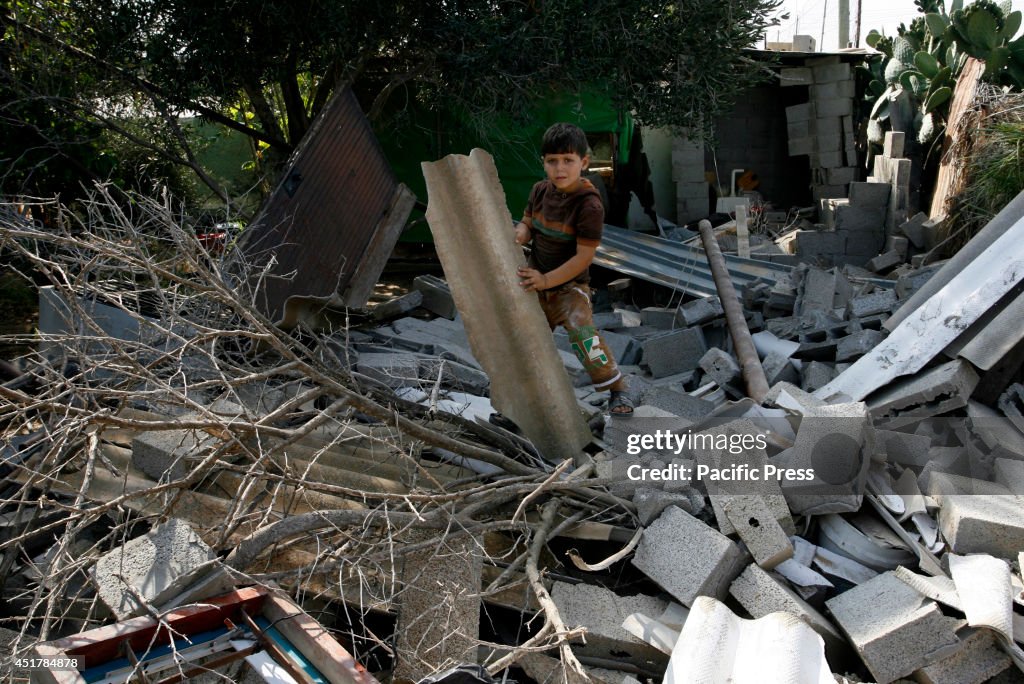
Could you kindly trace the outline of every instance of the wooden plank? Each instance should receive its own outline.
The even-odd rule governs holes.
[[[936,219],[948,215],[948,202],[962,190],[964,179],[962,157],[953,154],[960,146],[961,127],[965,116],[974,102],[985,66],[984,62],[971,57],[967,61],[956,83],[947,124],[943,140],[941,160],[929,213],[929,218]]]

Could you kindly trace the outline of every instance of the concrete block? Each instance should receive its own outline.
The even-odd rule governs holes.
[[[813,134],[811,127],[811,120],[802,120],[802,121],[787,122],[787,140],[808,139],[812,138]]]
[[[793,556],[793,545],[786,532],[779,523],[763,497],[756,495],[735,495],[727,498],[722,504],[723,511],[732,524],[737,534],[744,543],[758,565],[766,569],[770,569]]]
[[[839,662],[842,655],[848,653],[848,646],[837,628],[823,615],[771,574],[756,565],[751,565],[731,584],[729,592],[747,611],[755,619],[776,612],[783,612],[798,617],[809,625],[825,641],[826,655],[829,662]]]
[[[810,96],[813,101],[817,103],[839,99],[853,99],[855,95],[854,81],[850,80],[843,80],[813,85],[809,88]],[[837,130],[836,134],[838,138],[841,132]]]
[[[941,506],[938,519],[939,527],[951,550],[956,554],[986,553],[1005,559],[1014,559],[1024,548],[1024,499],[1000,487],[1001,493],[993,493],[999,485],[941,473],[932,473],[928,483],[928,493],[939,498]],[[970,493],[942,495],[938,494],[944,484],[955,480],[959,482],[969,480]]]
[[[787,142],[789,156],[810,155],[815,151],[815,137],[807,137],[805,138],[789,138]]]
[[[836,64],[821,64],[813,67],[813,72],[815,83],[821,84],[842,81],[852,81],[851,67],[849,63],[840,63]]]
[[[119,620],[146,614],[146,610],[126,588],[126,583],[132,586],[156,609],[164,608],[163,603],[176,597],[194,583],[211,575],[219,575],[219,579],[207,585],[202,596],[191,596],[192,601],[228,591],[232,585],[226,574],[213,563],[217,556],[189,526],[185,521],[172,518],[143,535],[131,540],[100,558],[91,571],[100,599]]]
[[[419,359],[419,376],[424,384],[432,384],[437,381],[439,376],[442,385],[479,396],[487,396],[490,384],[490,380],[484,372],[455,361],[433,357]]]
[[[433,275],[422,275],[416,277],[413,282],[413,287],[422,294],[422,308],[452,321],[458,313],[449,287],[446,281]]]
[[[619,365],[632,365],[638,361],[641,350],[641,346],[632,336],[625,334],[602,330],[600,335],[605,344]]]
[[[931,446],[931,437],[909,433],[879,429],[875,431],[875,453],[881,456],[888,462],[907,466],[922,467],[933,457],[930,452]]]
[[[808,86],[814,84],[813,72],[810,68],[802,67],[785,67],[780,70],[779,78],[780,84],[782,87],[799,85]]]
[[[966,635],[962,635],[961,645],[954,654],[925,666],[914,673],[914,677],[919,684],[979,684],[990,681],[994,677],[1012,666],[1012,659],[999,645],[993,632],[985,629],[968,630]],[[1020,673],[1016,672],[1018,682]]]
[[[850,318],[857,319],[885,312],[890,312],[896,307],[898,300],[895,290],[885,289],[856,297],[849,302],[848,309]]]
[[[851,184],[849,197],[850,205],[867,209],[882,209],[888,206],[891,194],[891,187],[888,183],[880,182],[857,182]]]
[[[712,403],[692,396],[684,392],[671,389],[667,387],[653,387],[642,395],[642,403],[658,408],[676,416],[696,422],[711,413],[716,406]]]
[[[677,308],[653,307],[646,307],[640,311],[642,325],[665,329],[672,329],[675,325]]]
[[[881,331],[866,329],[854,333],[838,340],[836,348],[836,362],[852,361],[861,357],[870,352],[875,346],[883,341],[887,335]]]
[[[847,185],[857,180],[858,170],[856,167],[839,167],[826,169],[826,180],[828,185]]]
[[[819,118],[832,117],[840,117],[852,115],[853,110],[853,102],[852,98],[844,98],[840,99],[823,101],[815,101],[815,109],[816,113]]]
[[[957,359],[928,370],[921,371],[909,377],[898,379],[872,396],[869,402],[869,408],[872,416],[878,418],[912,417],[917,418],[938,415],[964,407],[979,381],[979,376],[968,362]]]
[[[907,675],[937,659],[943,648],[949,648],[951,653],[961,646],[955,632],[963,621],[944,616],[934,601],[924,597],[889,571],[860,584],[825,603],[878,682],[889,682]]]
[[[738,546],[720,533],[678,507],[673,506],[666,509],[656,521],[646,528],[631,562],[686,607],[690,607],[698,596],[711,596],[718,599],[724,598],[729,586],[743,568],[743,555]]]
[[[840,198],[845,198],[847,194],[847,185],[814,185],[812,188],[812,200],[816,203],[823,199]],[[840,167],[844,165],[837,162],[836,167]]]
[[[851,257],[846,263],[860,266],[879,253],[884,240],[883,230],[880,226],[876,231],[851,231],[843,230],[837,231],[846,238],[846,256]]]
[[[773,386],[780,382],[785,382],[794,384],[799,382],[799,373],[787,357],[775,352],[770,352],[762,361],[762,365],[769,387]]]
[[[909,239],[904,236],[898,235],[888,235],[883,250],[887,252],[893,251],[899,254],[900,258],[905,261],[909,253]]]
[[[387,320],[400,317],[420,307],[423,302],[423,293],[417,290],[414,290],[407,293],[376,305],[371,312],[374,319],[379,321],[383,320]]]
[[[692,370],[698,367],[700,359],[707,350],[703,334],[699,328],[687,328],[682,330],[673,331],[649,338],[643,344],[643,358],[642,363],[648,367],[653,377],[657,378]]]
[[[841,146],[841,120],[836,117],[823,118],[819,115],[813,122],[815,134],[818,138],[817,145],[817,150],[828,150],[839,149]]]
[[[827,363],[818,361],[811,361],[803,364],[801,370],[801,383],[802,387],[805,391],[812,392],[828,384],[836,375],[834,367]]]
[[[420,357],[407,353],[370,353],[359,355],[355,368],[357,372],[379,381],[390,387],[395,388],[406,386],[419,386]]]
[[[817,153],[817,165],[825,169],[841,167],[846,165],[845,157],[841,149],[837,146],[835,150],[819,150]],[[844,192],[839,196],[845,196],[846,187],[839,186]],[[829,187],[836,187],[834,186],[826,186]]]
[[[699,514],[704,507],[703,495],[698,491],[689,487],[681,491],[670,491],[644,487],[636,490],[631,500],[637,508],[637,516],[641,524],[646,527],[654,521],[670,506],[676,506],[693,516]]]
[[[994,464],[994,473],[996,481],[1007,489],[1011,493],[1018,495],[1024,495],[1024,461],[1008,458],[996,458]]]
[[[846,247],[846,239],[844,235],[835,231],[797,230],[796,235],[796,244],[797,254],[802,257],[825,256],[831,256],[845,253]]]
[[[855,232],[862,231],[877,234],[880,242],[883,238],[883,230],[885,218],[884,206],[880,207],[873,207],[869,205],[852,205],[852,199],[850,204],[836,204],[834,211],[834,229]],[[859,183],[852,183],[851,188],[855,187]]]
[[[877,273],[881,273],[890,269],[904,262],[904,259],[898,251],[892,250],[878,255],[870,260],[865,264],[865,268],[870,271]]]
[[[721,387],[731,384],[740,377],[740,369],[735,359],[729,353],[715,347],[710,349],[701,357],[699,364],[702,370]]]
[[[898,226],[897,231],[904,236],[918,248],[925,248],[924,224],[929,220],[927,214],[920,212]]]
[[[627,323],[622,311],[613,311],[609,312],[595,312],[591,318],[595,328],[599,330],[612,330],[631,327]]]
[[[791,123],[798,121],[809,121],[814,118],[814,104],[811,102],[805,102],[802,104],[794,104],[785,108],[785,118],[786,122]]]
[[[890,158],[900,158],[904,156],[905,135],[903,132],[889,131],[885,133],[883,145],[883,156]]]
[[[621,625],[630,614],[638,613],[654,617],[660,616],[668,606],[668,602],[658,598],[641,594],[630,596],[621,596],[603,587],[587,584],[571,584],[555,581],[550,594],[564,622],[570,627],[583,626],[587,628],[585,644],[574,645],[574,651],[586,656],[612,660],[627,660],[665,662],[665,654],[625,630]]]
[[[184,478],[192,468],[221,442],[203,431],[189,430],[143,431],[132,440],[132,460],[134,465],[151,478],[160,481],[172,481]]]
[[[901,300],[907,299],[911,296],[931,278],[936,272],[942,268],[944,262],[923,267],[912,272],[898,277],[896,282],[895,289],[898,296]]]
[[[713,295],[704,298],[690,301],[683,304],[678,308],[677,323],[690,327],[701,324],[716,318],[724,316],[724,312],[720,298]]]

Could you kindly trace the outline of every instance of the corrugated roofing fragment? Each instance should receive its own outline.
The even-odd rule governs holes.
[[[755,620],[746,620],[737,616],[724,604],[710,597],[700,597],[694,602],[672,654],[663,682],[667,684],[703,684],[707,682],[727,682],[738,684],[834,684],[834,679],[825,658],[823,641],[810,626],[796,616],[784,613],[773,613]]]
[[[258,301],[271,319],[282,320],[285,326],[293,324],[300,313],[288,309],[317,302],[351,306],[364,305],[391,252],[415,202],[414,194],[397,181],[353,93],[346,88],[335,95],[297,147],[280,182],[254,222],[243,233],[239,243],[247,259],[269,269],[268,277],[261,279]]]
[[[429,195],[427,216],[452,294],[463,318],[473,353],[491,378],[491,404],[517,424],[543,454],[554,460],[577,459],[583,446],[592,438],[576,407],[576,400],[535,294],[525,293],[518,284],[517,267],[526,263],[521,251],[514,245],[511,219],[491,155],[476,148],[469,156],[451,155],[437,162],[422,164]]]

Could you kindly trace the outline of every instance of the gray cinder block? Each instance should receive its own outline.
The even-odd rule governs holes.
[[[687,327],[701,324],[724,315],[724,312],[721,301],[717,296],[711,296],[688,302],[679,307],[676,320]]]
[[[209,575],[224,572],[211,563],[217,556],[189,526],[185,521],[172,518],[140,537],[133,539],[99,559],[92,571],[99,597],[120,620],[143,614],[147,611],[126,587],[126,583],[132,586],[153,606],[159,609],[162,603],[178,595],[192,584]],[[202,596],[189,596],[193,600],[222,593],[232,587],[229,578],[222,574],[220,580],[208,583]]]
[[[954,654],[925,666],[915,673],[915,679],[922,684],[978,684],[989,681],[994,677],[1012,666],[1012,659],[997,643],[994,632],[985,629],[970,630],[962,640],[961,646]]]
[[[699,362],[701,369],[720,386],[724,387],[740,377],[740,369],[735,359],[730,354],[714,346],[706,352]]]
[[[837,362],[851,361],[865,355],[886,338],[886,332],[866,329],[846,336],[837,341],[835,358]]]
[[[700,359],[707,350],[703,334],[699,328],[688,328],[662,334],[649,338],[644,342],[642,363],[649,368],[653,377],[657,378],[693,370],[698,367]]]
[[[793,544],[762,496],[741,494],[725,498],[721,503],[722,508],[740,538],[744,543],[758,565],[769,570],[794,555]]]
[[[963,621],[944,616],[934,601],[927,599],[898,578],[890,571],[865,582],[826,602],[827,606],[878,682],[889,682],[907,675],[935,660],[943,647],[949,647],[952,651],[959,647],[960,642],[955,632]]]
[[[457,310],[450,289],[446,281],[431,275],[422,275],[416,277],[413,282],[413,287],[422,294],[422,307],[427,310],[439,316],[452,320],[457,316]]]
[[[678,507],[670,506],[644,532],[632,561],[635,566],[688,608],[698,596],[709,596],[722,599],[732,581],[742,569],[743,556],[738,546],[720,533]],[[686,557],[686,562],[679,561]]]
[[[628,632],[621,625],[630,614],[639,613],[654,617],[660,616],[668,606],[668,602],[658,598],[644,595],[622,596],[602,587],[586,584],[571,584],[555,581],[551,591],[551,597],[567,626],[584,626],[587,630],[585,645],[573,646],[580,654],[616,660],[634,659],[640,662],[651,660],[664,663],[666,655]]]

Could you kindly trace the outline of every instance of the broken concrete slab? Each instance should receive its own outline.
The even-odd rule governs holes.
[[[961,634],[961,646],[954,654],[925,666],[913,674],[915,678],[920,684],[981,684],[989,681],[994,677],[1012,666],[1012,661],[1009,655],[1001,649],[994,635],[990,630],[978,629]]]
[[[648,526],[655,520],[670,506],[676,506],[688,513],[695,516],[699,514],[704,506],[703,495],[691,488],[687,488],[683,491],[671,491],[659,489],[644,488],[636,488],[632,500],[637,509],[637,516],[642,526]]]
[[[653,524],[646,528],[631,563],[688,608],[700,596],[724,597],[730,584],[743,568],[743,555],[738,547],[726,537],[678,507],[669,506]],[[688,558],[687,563],[680,563],[679,558]]]
[[[838,340],[836,346],[836,352],[835,361],[840,362],[852,361],[868,353],[886,338],[886,333],[881,331],[866,329],[854,333]]]
[[[585,643],[573,646],[575,651],[583,655],[614,661],[629,660],[646,663],[665,663],[664,653],[625,630],[621,625],[630,614],[660,615],[668,607],[668,602],[656,597],[640,594],[626,597],[604,588],[584,583],[572,584],[555,581],[549,593],[567,627],[583,626],[587,628]]]
[[[740,378],[740,368],[733,356],[719,348],[713,347],[704,354],[699,361],[700,368],[721,387],[725,387]]]
[[[876,273],[882,273],[904,262],[904,258],[899,251],[891,250],[882,253],[868,261],[865,265],[866,269]]]
[[[435,314],[452,321],[457,315],[457,309],[447,282],[440,278],[429,274],[417,276],[413,282],[413,287],[422,294],[422,307]]]
[[[725,315],[719,296],[711,296],[684,303],[677,309],[677,321],[686,327],[690,327],[704,323]]]
[[[969,363],[957,359],[895,382],[870,397],[868,404],[871,415],[877,419],[886,418],[890,426],[897,426],[896,418],[909,420],[938,415],[965,407],[979,380],[979,376]]]
[[[851,318],[861,318],[887,312],[891,312],[898,302],[898,297],[894,289],[882,289],[871,293],[852,298],[848,306],[848,312]]]
[[[960,641],[955,632],[964,621],[944,616],[934,601],[926,599],[891,572],[886,572],[827,601],[826,605],[878,682],[890,682],[953,653],[960,648]]]
[[[799,382],[800,378],[799,373],[787,357],[775,352],[770,352],[762,361],[762,365],[769,386],[773,386],[780,382],[795,383]]]
[[[96,563],[91,572],[100,599],[119,620],[148,613],[146,609],[127,587],[132,586],[153,608],[162,609],[164,602],[180,594],[190,585],[210,576],[216,576],[216,580],[208,584],[203,594],[190,597],[195,600],[219,594],[230,589],[232,585],[230,578],[221,568],[216,555],[184,520],[172,518],[143,535],[131,540],[100,558]]]
[[[422,164],[429,197],[427,215],[439,256],[475,355],[491,379],[491,399],[494,406],[519,426],[541,453],[553,460],[580,459],[582,448],[592,437],[576,407],[575,395],[560,363],[548,325],[534,295],[521,290],[515,270],[526,262],[507,228],[512,222],[491,156],[478,148],[467,156],[451,155],[438,162]],[[515,328],[515,337],[494,333]]]
[[[382,321],[400,317],[420,307],[423,302],[423,295],[419,290],[414,290],[394,298],[377,304],[372,310],[372,317],[378,321]]]
[[[653,307],[647,307],[640,310],[641,325],[665,329],[671,329],[675,327],[675,324],[677,312],[677,308]]]

